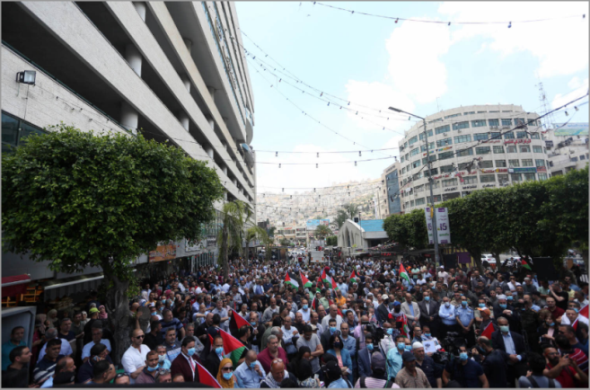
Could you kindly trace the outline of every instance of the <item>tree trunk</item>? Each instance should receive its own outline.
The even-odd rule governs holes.
[[[111,356],[115,364],[119,364],[124,353],[128,349],[131,344],[130,336],[132,329],[130,322],[129,299],[127,296],[127,291],[129,287],[129,282],[121,280],[113,273],[110,263],[108,261],[102,266],[106,283],[113,282],[113,287],[107,290],[107,304],[104,306],[108,309],[110,324],[114,330],[113,335],[115,343]]]
[[[229,244],[228,239],[229,233],[225,224],[224,225],[224,226],[222,234],[222,244],[223,250],[222,265],[224,280],[228,280],[229,276],[229,267],[228,262],[229,248]]]

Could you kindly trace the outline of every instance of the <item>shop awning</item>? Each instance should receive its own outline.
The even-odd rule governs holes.
[[[56,289],[77,284],[82,283],[91,282],[96,280],[100,280],[104,278],[104,274],[99,276],[90,277],[82,276],[77,278],[67,279],[61,282],[56,281],[55,283],[46,285],[44,288],[45,291],[53,289]]]
[[[18,295],[26,293],[27,286],[31,281],[30,275],[25,274],[12,276],[2,277],[2,297],[14,297]]]
[[[79,294],[84,294],[89,291],[97,289],[104,278],[104,275],[100,274],[95,274],[91,275],[87,275],[64,279],[62,280],[52,280],[46,283],[44,287],[44,300],[49,301],[66,296],[71,296]]]

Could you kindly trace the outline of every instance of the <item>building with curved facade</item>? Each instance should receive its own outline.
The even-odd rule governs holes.
[[[416,208],[422,208],[431,203],[428,179],[432,175],[434,202],[438,203],[446,200],[465,196],[475,190],[501,187],[529,180],[546,180],[549,176],[547,169],[548,159],[538,114],[527,112],[520,106],[512,105],[476,105],[446,110],[426,117],[431,166],[428,170],[425,137],[422,121],[418,122],[407,132],[399,144],[401,169],[399,173],[400,189],[398,193],[388,195],[400,198],[403,212],[409,212]],[[526,128],[515,128],[528,123]]]

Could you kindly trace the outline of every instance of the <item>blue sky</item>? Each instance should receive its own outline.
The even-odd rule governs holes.
[[[587,2],[443,2],[335,2],[330,4],[353,10],[405,18],[453,21],[513,21],[510,30],[506,24],[475,26],[398,22],[343,12],[307,2],[236,2],[240,26],[248,36],[289,71],[311,86],[353,102],[383,110],[385,116],[390,105],[424,116],[463,105],[500,103],[522,105],[525,110],[543,114],[537,83],[542,80],[550,108],[582,95],[588,90],[588,22],[589,6]],[[379,115],[377,111],[360,108],[360,115],[339,109],[337,104],[327,104],[309,95],[320,97],[320,93],[302,93],[276,78],[257,63],[260,59],[273,64],[244,36],[243,44],[256,59],[248,59],[255,100],[255,124],[253,144],[258,161],[276,163],[272,165],[257,165],[258,192],[280,192],[282,187],[322,187],[354,180],[378,178],[393,159],[354,164],[355,160],[397,155],[397,150],[357,154],[322,154],[322,152],[397,147],[398,141],[412,124],[406,116],[389,115],[390,120],[365,116],[374,123],[358,119],[364,111]],[[311,120],[290,103],[295,104],[322,123],[356,142],[344,139]],[[526,24],[517,21],[573,15],[577,18]],[[314,154],[264,154],[262,150],[320,152],[320,159]],[[588,108],[586,104],[576,115],[573,122],[588,122]],[[319,169],[315,165],[289,166],[285,163],[319,163]],[[553,117],[557,123],[569,119],[560,114]],[[346,164],[329,165],[322,162],[341,162]],[[295,83],[277,72],[280,78]],[[384,125],[392,130],[382,131]]]

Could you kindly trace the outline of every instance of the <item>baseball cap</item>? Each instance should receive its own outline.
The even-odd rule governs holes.
[[[408,362],[415,361],[416,359],[413,353],[407,351],[403,353],[402,357],[404,362]]]
[[[89,311],[90,314],[97,313],[99,313],[99,310],[96,308],[91,308]]]
[[[386,361],[382,354],[382,353],[377,351],[373,353],[371,357],[372,369],[374,370],[378,370],[385,371],[386,369]]]
[[[383,294],[381,298],[384,300],[389,299],[389,297],[385,294]]]
[[[399,306],[401,303],[397,301],[394,301],[393,304],[393,306]]]

